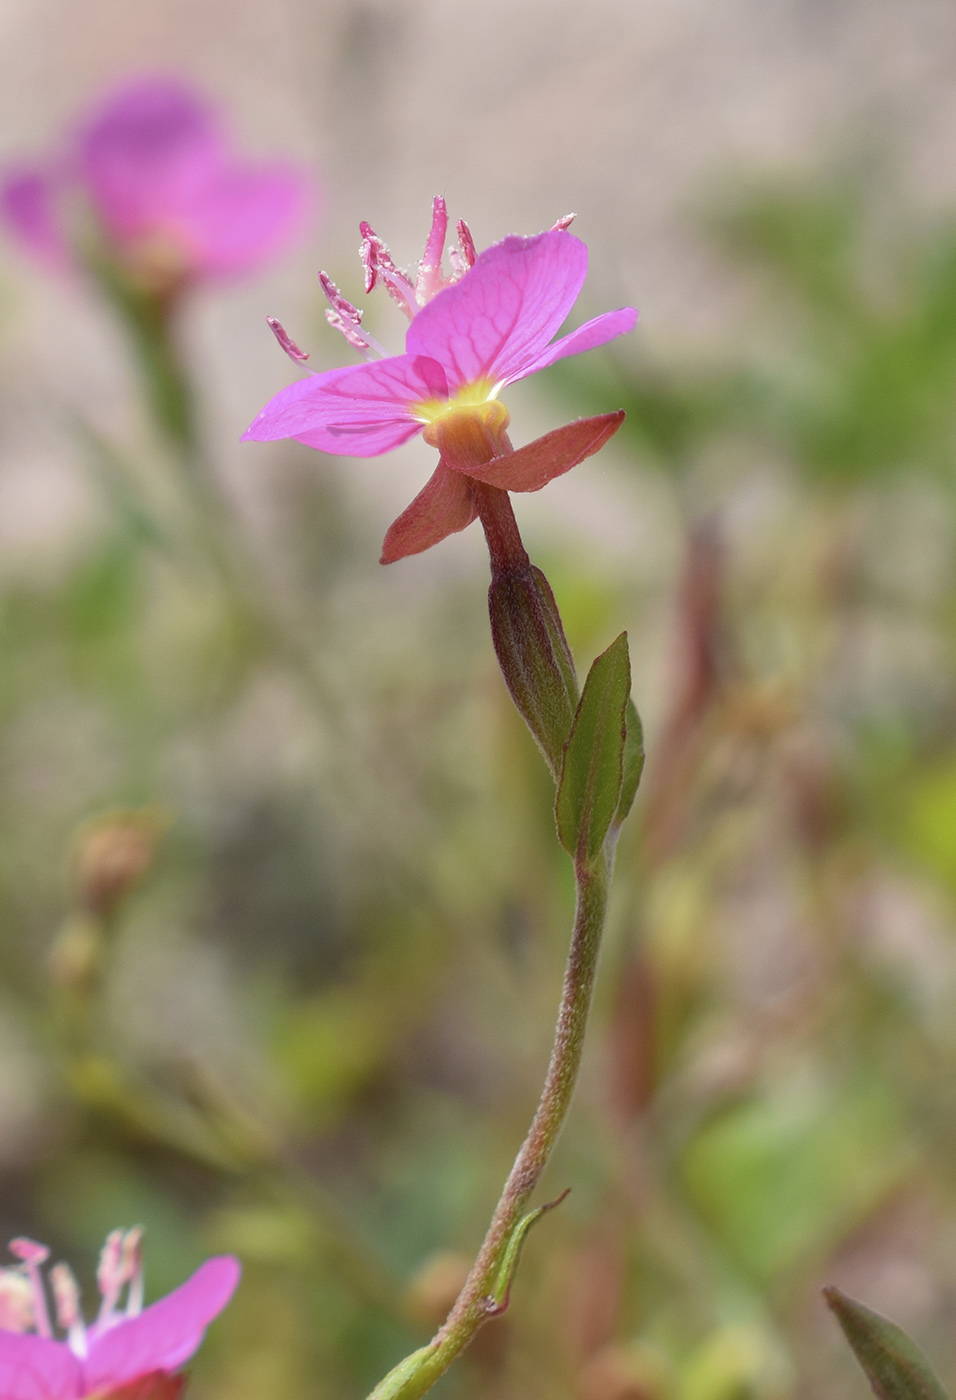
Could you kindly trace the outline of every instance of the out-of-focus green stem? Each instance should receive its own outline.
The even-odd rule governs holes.
[[[170,441],[185,449],[194,448],[196,440],[194,400],[191,386],[172,334],[173,325],[180,289],[171,283],[168,287],[146,285],[138,281],[96,245],[86,249],[87,266],[107,299],[119,314],[132,341],[155,420]]]
[[[180,298],[177,292],[166,293],[137,285],[110,263],[99,263],[94,268],[102,286],[119,313],[134,347],[152,417],[172,452],[203,545],[235,593],[242,592],[237,586],[245,571],[235,565],[231,526],[222,500],[202,452],[192,385],[177,340],[177,314]]]
[[[96,1045],[95,1028],[99,1020],[102,961],[99,957],[96,969],[81,984],[68,989],[55,1022],[62,1042],[64,1082],[72,1098],[93,1114],[107,1120],[133,1142],[157,1146],[226,1180],[241,1181],[261,1198],[294,1207],[312,1223],[320,1250],[335,1262],[336,1270],[357,1296],[402,1325],[410,1325],[401,1302],[401,1291],[384,1263],[358,1240],[352,1227],[323,1186],[293,1161],[269,1132],[222,1100],[191,1102],[127,1073],[114,1057]]]
[[[508,1247],[522,1219],[527,1204],[546,1167],[569,1108],[580,1066],[607,906],[609,867],[605,854],[591,868],[579,867],[576,871],[577,899],[575,919],[551,1058],[542,1094],[527,1136],[515,1160],[473,1268],[447,1320],[431,1342],[400,1363],[374,1390],[368,1400],[416,1400],[425,1394],[465,1348],[484,1323],[504,1309],[495,1295]]]
[[[191,380],[177,340],[177,316],[184,288],[173,285],[166,289],[140,285],[119,265],[93,250],[86,254],[89,268],[122,320],[134,348],[150,411],[175,463],[196,544],[217,573],[239,626],[260,648],[278,658],[303,681],[313,702],[326,713],[332,705],[329,691],[296,627],[271,603],[255,561],[218,486],[202,447]]]

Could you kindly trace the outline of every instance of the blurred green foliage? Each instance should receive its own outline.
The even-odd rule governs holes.
[[[275,449],[275,520],[251,541],[215,489],[198,446],[162,440],[134,456],[77,424],[77,454],[103,498],[100,523],[49,568],[0,567],[0,1207],[7,1230],[48,1240],[91,1283],[97,1248],[109,1227],[144,1223],[150,1295],[174,1285],[209,1250],[238,1251],[245,1282],[193,1367],[196,1400],[360,1397],[399,1357],[428,1337],[452,1301],[538,1094],[559,986],[572,899],[568,866],[554,839],[548,776],[493,670],[481,573],[377,572],[375,543],[332,467],[304,449]],[[547,1187],[574,1191],[529,1237],[511,1307],[442,1384],[444,1395],[584,1400],[749,1400],[861,1394],[863,1384],[818,1298],[819,1285],[834,1281],[915,1331],[945,1376],[956,1374],[956,655],[953,491],[956,414],[956,223],[904,220],[880,180],[842,175],[803,186],[760,187],[725,201],[709,226],[746,294],[737,333],[707,360],[671,349],[565,361],[541,386],[549,411],[629,411],[609,460],[635,515],[635,548],[620,553],[549,541],[545,561],[573,643],[583,651],[627,626],[649,757],[634,830],[621,838],[615,911],[584,1080]],[[87,818],[153,805],[164,814],[150,865],[106,912],[92,898],[79,847]]]

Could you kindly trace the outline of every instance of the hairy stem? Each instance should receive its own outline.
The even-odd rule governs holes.
[[[606,911],[609,876],[608,862],[603,855],[591,869],[576,869],[577,900],[575,919],[552,1053],[542,1094],[528,1133],[509,1174],[476,1261],[451,1312],[432,1342],[401,1364],[377,1386],[368,1400],[416,1400],[425,1394],[472,1339],[483,1324],[502,1310],[493,1297],[507,1246],[544,1171],[567,1115],[580,1066]]]
[[[529,557],[523,545],[508,492],[473,480],[470,487],[478,510],[489,551],[493,579],[525,572],[530,566]]]

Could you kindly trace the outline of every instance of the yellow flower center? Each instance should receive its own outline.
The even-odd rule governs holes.
[[[510,417],[504,405],[494,398],[468,402],[456,395],[456,399],[445,403],[443,410],[427,423],[422,436],[428,444],[438,448],[443,460],[452,467],[467,474],[469,469],[480,466],[512,450],[506,432]]]
[[[495,402],[496,386],[492,381],[480,380],[464,386],[450,399],[432,399],[420,401],[413,408],[414,417],[427,424],[434,423],[440,418],[461,408],[470,408]]]

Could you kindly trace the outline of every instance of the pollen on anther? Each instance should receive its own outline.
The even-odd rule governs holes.
[[[308,353],[301,350],[282,325],[275,317],[266,316],[267,322],[283,352],[292,360],[297,363],[305,363],[309,357]]]

